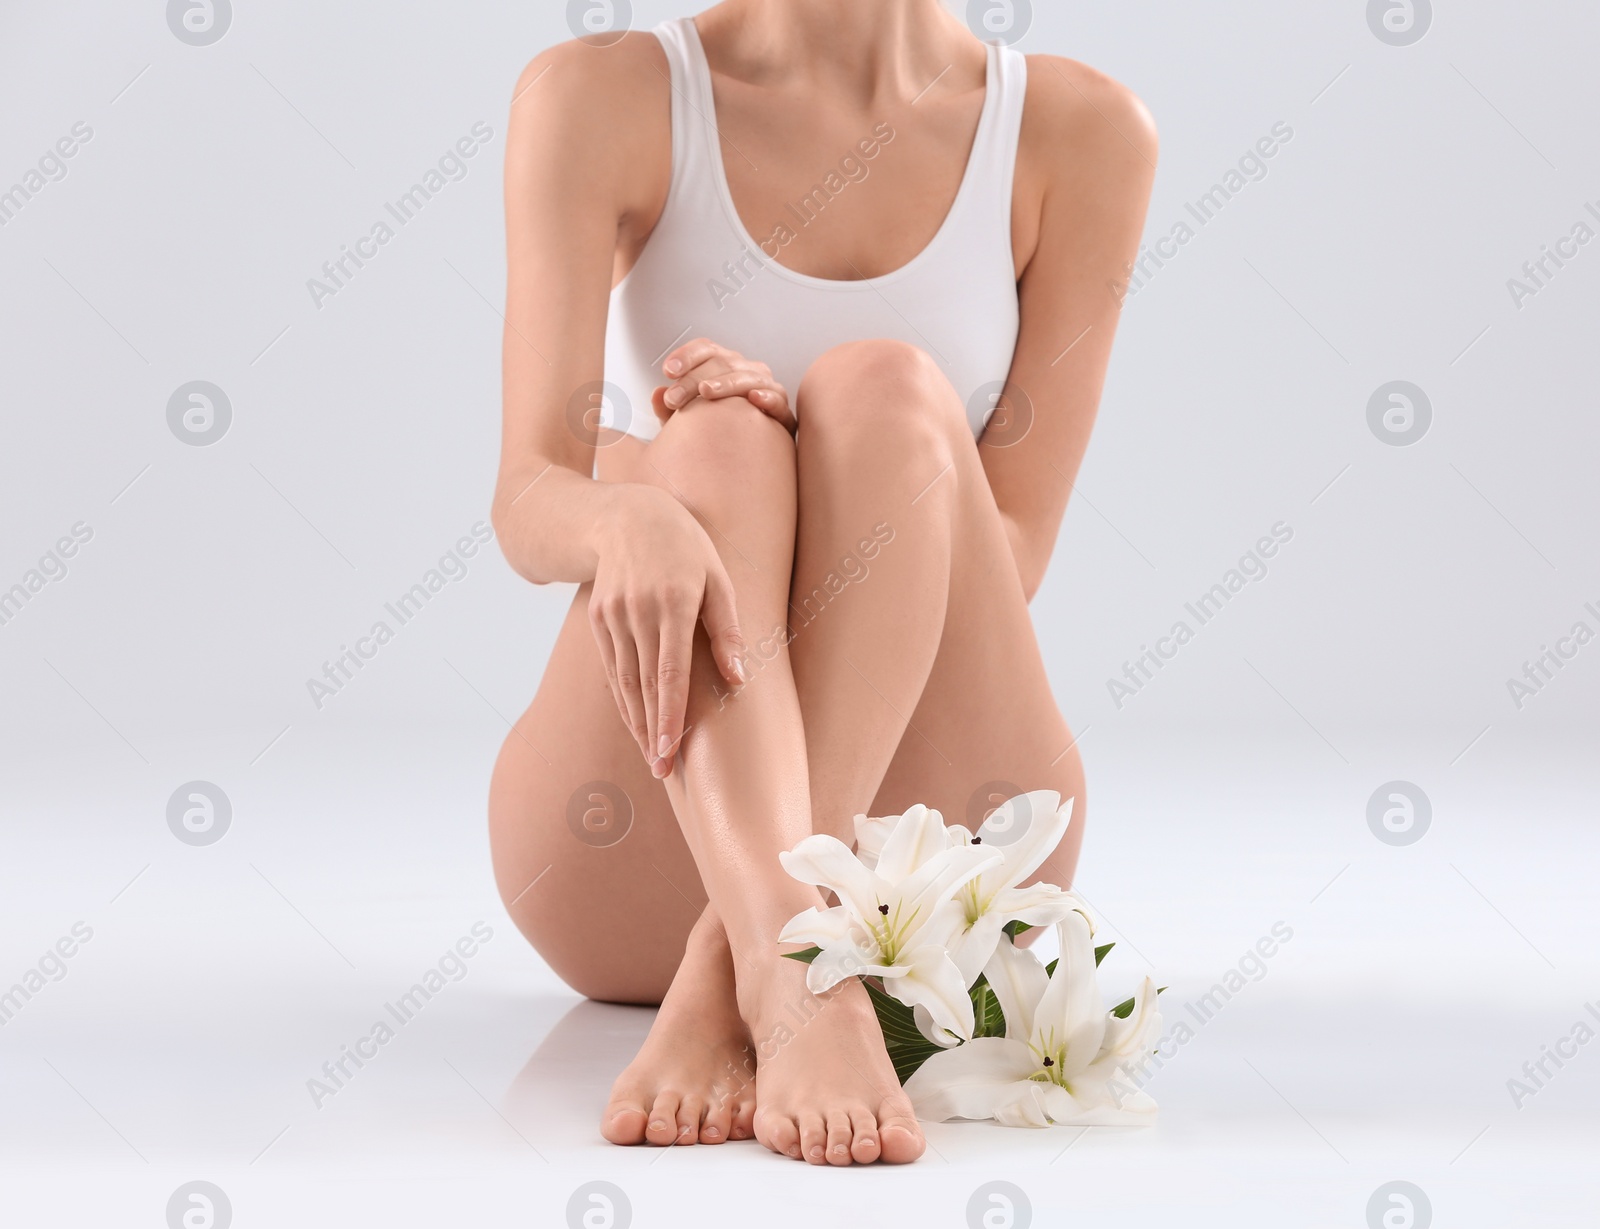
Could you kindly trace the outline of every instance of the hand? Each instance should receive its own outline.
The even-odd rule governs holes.
[[[683,734],[696,621],[704,623],[717,669],[730,686],[741,685],[749,676],[732,583],[708,535],[691,513],[671,495],[656,488],[642,485],[619,488],[630,501],[614,519],[615,533],[603,543],[587,611],[619,712],[658,780],[669,774]]]
[[[662,364],[663,374],[672,382],[653,391],[652,402],[657,415],[663,421],[697,397],[713,400],[737,396],[744,396],[751,405],[772,417],[792,433],[796,430],[796,419],[790,408],[787,391],[773,377],[769,367],[700,337],[668,353]]]

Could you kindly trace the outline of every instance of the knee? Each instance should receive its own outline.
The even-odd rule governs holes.
[[[686,503],[714,515],[717,508],[735,515],[769,503],[793,502],[795,459],[794,442],[784,427],[740,396],[714,401],[697,400],[671,415],[649,449],[649,458],[658,482]]]
[[[814,361],[803,378],[798,397],[801,446],[842,450],[850,455],[878,454],[890,449],[898,457],[928,453],[928,459],[946,463],[961,440],[972,441],[959,396],[932,356],[921,348],[895,340],[875,339],[846,343],[826,351]]]

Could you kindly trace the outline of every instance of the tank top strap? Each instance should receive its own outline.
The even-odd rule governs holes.
[[[987,89],[994,92],[990,101],[991,122],[980,127],[971,155],[978,182],[984,185],[983,200],[998,210],[999,233],[1005,235],[1009,244],[1012,190],[1027,81],[1026,59],[1022,53],[997,41],[986,43],[988,51]]]
[[[666,20],[652,30],[662,45],[669,64],[671,79],[670,129],[672,144],[672,188],[675,192],[682,186],[708,186],[716,182],[715,171],[721,152],[716,130],[709,68],[691,17]]]

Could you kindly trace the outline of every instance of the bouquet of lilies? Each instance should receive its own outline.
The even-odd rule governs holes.
[[[812,835],[779,857],[791,877],[834,892],[838,905],[806,910],[786,924],[779,941],[813,945],[788,955],[809,963],[807,987],[820,994],[850,976],[862,976],[878,1015],[889,1056],[919,1116],[927,1120],[990,1119],[1012,1126],[1148,1124],[1156,1103],[1130,1081],[1159,1038],[1158,990],[1146,977],[1132,998],[1107,1011],[1100,997],[1095,970],[1113,944],[1095,946],[1093,924],[1084,902],[1069,891],[1044,883],[1019,886],[1045,862],[1068,829],[1073,805],[1049,790],[1014,797],[991,812],[975,834],[919,804],[898,817],[855,817],[856,851],[830,835]],[[1057,926],[1061,955],[1048,965],[1013,940],[1029,927]]]

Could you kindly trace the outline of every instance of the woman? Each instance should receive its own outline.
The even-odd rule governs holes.
[[[518,82],[507,139],[508,264],[503,451],[493,519],[508,562],[531,582],[579,585],[532,704],[505,742],[491,786],[491,831],[497,882],[513,919],[559,975],[591,999],[661,1005],[647,1042],[615,1085],[600,1128],[613,1143],[714,1143],[753,1135],[771,1150],[818,1164],[913,1161],[925,1143],[856,979],[817,999],[775,938],[785,921],[822,898],[782,872],[777,855],[815,831],[851,840],[852,816],[894,814],[919,801],[974,824],[1007,792],[1051,788],[1076,801],[1079,820],[1040,877],[1069,884],[1085,801],[1080,760],[1048,685],[1027,605],[1042,579],[1093,421],[1120,306],[1116,288],[1136,253],[1157,154],[1151,119],[1131,92],[1079,63],[982,44],[934,0],[729,0],[691,20],[542,52]]]

